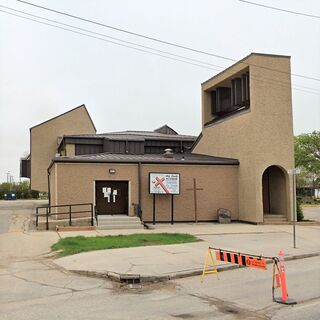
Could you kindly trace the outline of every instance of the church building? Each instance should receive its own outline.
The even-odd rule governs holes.
[[[202,130],[199,136],[181,135],[166,125],[152,131],[130,131],[98,133],[85,106],[82,105],[30,129],[30,156],[21,161],[21,176],[31,178],[31,189],[48,192],[51,206],[87,203],[92,203],[97,215],[119,215],[138,216],[144,223],[216,221],[219,207],[230,210],[232,220],[254,223],[264,223],[282,220],[291,221],[292,212],[292,188],[287,170],[294,168],[292,109],[291,94],[290,57],[286,56],[253,53],[246,57],[202,84]]]

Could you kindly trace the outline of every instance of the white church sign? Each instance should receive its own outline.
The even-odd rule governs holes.
[[[150,194],[179,194],[180,192],[180,175],[175,173],[149,173],[149,190]]]

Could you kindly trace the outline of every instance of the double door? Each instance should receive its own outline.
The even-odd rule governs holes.
[[[96,204],[96,208],[97,214],[110,215],[123,214],[128,215],[128,181],[112,181],[96,181],[95,186]]]

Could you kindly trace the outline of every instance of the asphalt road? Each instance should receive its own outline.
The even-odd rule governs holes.
[[[34,207],[34,202],[26,201],[28,202],[24,202],[17,200],[19,201],[0,201],[0,234],[2,234],[7,233],[9,229],[10,223],[13,217],[14,216],[18,214],[24,214],[29,213],[29,209]]]
[[[0,308],[1,312],[0,319],[115,319],[270,319],[319,319],[320,313],[319,266],[320,258],[311,258],[287,263],[289,296],[298,300],[297,306],[285,306],[271,302],[271,272],[244,269],[220,273],[220,281],[213,276],[208,276],[202,285],[199,276],[166,283],[146,286],[138,290],[124,288],[105,280],[76,276],[56,269],[46,260],[13,261],[10,265],[10,269],[1,270]]]
[[[287,306],[274,303],[271,298],[271,268],[267,271],[251,269],[240,269],[219,273],[219,281],[214,274],[207,276],[202,284],[200,277],[192,277],[158,284],[146,285],[139,289],[130,289],[103,279],[90,278],[76,275],[57,268],[52,263],[52,257],[45,254],[47,247],[37,251],[33,251],[37,245],[37,233],[27,235],[23,231],[26,226],[25,217],[30,215],[31,209],[25,210],[11,208],[14,226],[10,226],[9,230],[15,230],[0,235],[0,240],[3,244],[19,239],[26,242],[32,241],[32,248],[26,247],[22,250],[0,251],[1,256],[0,263],[0,319],[16,320],[43,319],[86,319],[228,319],[320,319],[320,257],[316,257],[288,262],[286,264],[289,297],[297,300],[298,304],[294,306]],[[6,219],[5,214],[0,212],[0,225]],[[38,237],[42,244],[44,237]],[[19,242],[13,248],[18,248]],[[48,237],[54,233],[50,232]],[[22,215],[23,219],[18,218]]]
[[[9,231],[10,222],[16,217],[21,216],[29,218],[34,211],[37,206],[43,205],[47,201],[39,200],[20,200],[8,201],[0,200],[0,234],[3,234]]]
[[[303,207],[303,212],[305,220],[306,219],[318,221],[320,221],[320,206],[314,207],[309,207],[305,206],[307,207]]]
[[[11,214],[4,212],[3,213],[0,211],[1,216],[0,225],[0,234],[6,233],[8,231],[10,222]]]

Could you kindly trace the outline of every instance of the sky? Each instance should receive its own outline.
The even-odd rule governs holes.
[[[85,104],[99,133],[126,130],[153,130],[166,123],[180,133],[198,135],[201,130],[201,83],[233,63],[228,60],[188,51],[53,13],[13,0],[0,0],[0,5],[102,34],[94,36],[120,43],[104,36],[108,36],[219,66],[210,67],[199,62],[186,63],[121,46],[20,18],[0,11],[0,182],[6,181],[8,171],[15,181],[19,181],[19,158],[29,153],[29,128],[37,124],[77,106]],[[33,3],[130,31],[229,58],[238,60],[253,52],[290,55],[292,73],[320,79],[320,19],[278,11],[256,6],[236,0],[161,0],[120,0],[116,1],[102,0],[29,0]],[[320,130],[320,81],[292,76],[293,119],[295,135]],[[252,0],[258,3],[303,13],[320,16],[320,0]],[[25,15],[0,6],[0,10],[20,15]],[[182,58],[170,57],[186,61]]]

